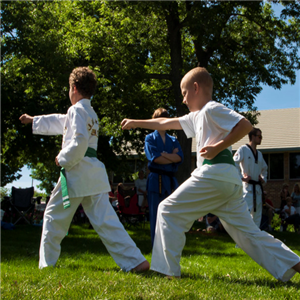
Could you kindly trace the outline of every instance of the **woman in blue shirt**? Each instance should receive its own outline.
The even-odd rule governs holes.
[[[145,143],[145,151],[148,161],[148,168],[150,172],[147,178],[147,188],[151,235],[152,245],[154,241],[157,211],[159,203],[172,193],[178,186],[178,183],[175,177],[175,173],[178,169],[178,165],[182,163],[183,159],[183,154],[178,140],[173,136],[171,136],[164,131],[159,131],[155,130],[154,132],[146,136]],[[153,114],[152,118],[168,118],[169,116],[167,111],[163,108],[159,108]]]

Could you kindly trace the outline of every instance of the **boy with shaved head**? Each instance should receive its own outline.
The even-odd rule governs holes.
[[[178,118],[161,118],[145,120],[138,120],[124,119],[121,124],[123,129],[128,129],[140,127],[155,130],[166,130],[171,129],[184,131],[188,138],[196,137],[197,147],[197,167],[186,181],[173,193],[160,203],[158,210],[156,229],[152,258],[151,269],[169,276],[179,277],[181,275],[180,264],[181,253],[185,243],[185,234],[191,227],[194,221],[201,215],[212,213],[218,216],[226,230],[236,242],[250,257],[267,270],[276,278],[283,281],[289,280],[296,272],[300,272],[300,258],[280,241],[265,232],[259,230],[253,221],[248,211],[247,205],[243,198],[242,183],[231,154],[231,146],[251,131],[252,127],[249,121],[239,114],[212,100],[213,80],[205,68],[198,67],[193,69],[184,76],[181,82],[181,89],[183,97],[183,103],[188,106],[190,113]]]

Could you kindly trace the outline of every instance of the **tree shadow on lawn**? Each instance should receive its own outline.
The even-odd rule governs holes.
[[[184,249],[182,256],[183,257],[189,257],[192,255],[205,256],[216,257],[224,257],[231,258],[235,257],[235,258],[239,257],[243,257],[246,255],[243,253],[227,253],[215,251],[201,251],[201,248],[199,251],[187,250]]]
[[[87,269],[93,272],[100,272],[107,273],[109,274],[111,272],[122,272],[122,271],[115,263],[115,266],[102,267],[98,265],[97,264],[96,260],[95,262],[91,262],[87,263],[84,264],[84,267],[85,271]],[[83,265],[81,263],[77,263],[73,261],[70,263],[63,263],[59,260],[55,268],[62,269],[69,269],[74,271],[77,270],[81,270],[83,267]]]
[[[40,240],[42,231],[42,228],[29,225],[19,225],[15,230],[7,231],[2,230],[1,237],[1,255],[2,261],[9,260],[16,260],[24,258],[38,257],[39,253]],[[109,255],[106,248],[97,234],[93,229],[71,225],[68,235],[63,240],[61,244],[61,254],[66,255],[79,255],[87,252],[98,255]],[[151,243],[151,237],[137,232],[134,235],[130,234],[137,246],[144,255],[150,254],[152,250]]]
[[[222,281],[227,284],[239,284],[245,286],[264,286],[269,288],[272,289],[278,288],[278,286],[291,287],[295,288],[296,290],[300,290],[300,282],[294,282],[290,281],[286,282],[282,282],[273,278],[274,279],[266,278],[263,279],[259,278],[234,278],[234,276],[226,275],[224,275],[220,276],[216,274],[212,275],[213,280],[217,280]],[[199,274],[190,274],[183,272],[182,273],[181,278],[183,279],[188,278],[186,279],[197,280],[202,280],[207,281],[207,276],[206,276]],[[297,275],[299,276],[299,273],[295,275],[297,278]]]
[[[297,289],[295,290],[300,290],[300,282],[291,282],[293,281],[284,282],[278,281],[280,280],[266,278],[262,279],[256,278],[247,279],[237,278],[230,278],[227,276],[219,276],[215,275],[214,277],[219,280],[221,280],[227,283],[230,282],[236,284],[236,283],[247,286],[265,286],[271,288],[277,288],[278,286],[293,287]],[[299,273],[294,276],[299,276]]]
[[[234,257],[245,256],[244,252],[238,251],[235,248],[235,243],[228,235],[212,236],[209,235],[203,236],[187,235],[186,245],[184,247],[182,256],[196,255],[219,256]]]

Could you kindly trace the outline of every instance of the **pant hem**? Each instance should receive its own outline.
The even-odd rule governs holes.
[[[136,267],[145,261],[146,261],[146,258],[143,257],[138,263],[130,267],[123,267],[120,269],[124,272],[129,272]]]
[[[181,276],[180,272],[179,274],[177,274],[171,273],[167,271],[163,271],[157,268],[153,267],[151,267],[150,270],[154,271],[167,276]]]

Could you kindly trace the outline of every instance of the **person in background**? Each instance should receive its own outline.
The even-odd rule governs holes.
[[[178,183],[175,177],[175,173],[183,160],[183,153],[180,144],[176,138],[166,133],[166,130],[156,130],[145,137],[145,153],[148,160],[148,168],[150,172],[147,178],[147,188],[149,211],[150,225],[151,239],[153,245],[155,235],[156,221],[158,205],[178,187]],[[166,118],[170,116],[165,108],[158,108],[153,114],[152,119],[159,118]]]
[[[290,197],[290,194],[288,190],[289,186],[288,184],[284,183],[282,187],[282,189],[280,193],[281,204],[280,205],[280,210],[284,209],[283,208],[287,203],[287,197]]]
[[[300,216],[300,192],[299,183],[295,183],[292,194],[291,195],[292,201],[293,199],[293,204],[296,209],[297,212]]]
[[[206,232],[211,233],[219,232],[223,232],[225,231],[223,226],[219,219],[216,215],[210,213],[206,215],[206,223],[207,227],[206,228]]]
[[[144,171],[142,170],[140,170],[138,174],[139,178],[136,180],[135,181],[135,185],[137,193],[138,199],[138,204],[143,212],[148,205],[147,196],[147,180],[148,179],[144,178]]]
[[[292,202],[293,202],[291,197],[287,197],[286,199],[287,203],[284,207],[283,210],[285,217],[284,221],[288,224],[290,224],[294,225],[295,229],[295,232],[299,232],[297,233],[300,234],[299,226],[300,224],[300,216],[296,211],[295,207],[292,206]]]
[[[267,192],[265,190],[264,193],[265,201],[263,205],[263,210],[262,214],[268,218],[268,231],[273,231],[272,225],[272,221],[275,211],[275,209],[273,203],[267,196]]]
[[[248,206],[249,211],[256,225],[260,227],[262,217],[263,197],[263,185],[267,179],[267,172],[268,168],[266,163],[261,152],[257,150],[257,146],[261,144],[262,138],[262,132],[259,128],[254,128],[248,133],[249,140],[249,144],[244,145],[239,148],[235,153],[233,158],[238,169],[240,171],[243,184],[243,196]]]
[[[118,202],[116,194],[115,194],[112,181],[111,180],[109,181],[111,189],[108,194],[109,194],[109,200],[115,210],[118,210]]]

